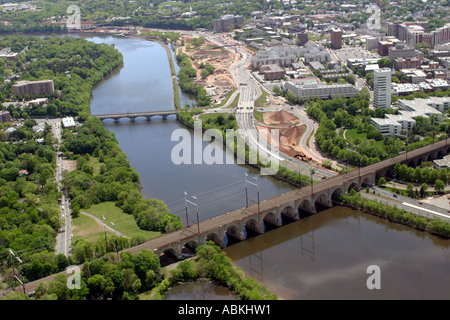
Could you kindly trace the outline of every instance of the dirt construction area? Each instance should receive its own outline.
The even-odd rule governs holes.
[[[278,138],[279,150],[286,155],[306,161],[310,160],[299,145],[299,141],[305,131],[305,125],[297,125],[300,121],[297,117],[284,110],[276,112],[266,112],[262,114],[266,125],[256,125],[257,128],[262,137],[267,139],[267,143],[271,144],[273,130],[278,130]]]
[[[264,112],[263,115],[264,123],[269,125],[282,126],[289,126],[300,122],[300,120],[295,116],[288,112],[284,110],[282,110],[278,112]]]
[[[234,49],[229,50],[223,47],[219,47],[215,44],[205,40],[201,46],[194,46],[194,37],[187,35],[181,35],[185,45],[179,48],[177,53],[182,52],[190,56],[193,66],[197,71],[197,79],[195,82],[204,86],[213,103],[220,103],[223,99],[236,85],[229,71],[230,66],[241,59],[241,55],[234,52]],[[214,67],[214,73],[209,75],[204,79],[202,78],[201,73],[203,69],[200,67],[203,62],[204,66],[208,63]]]

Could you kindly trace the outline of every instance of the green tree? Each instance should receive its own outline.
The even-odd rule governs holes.
[[[428,189],[428,184],[426,183],[424,183],[421,185],[420,192],[421,197],[425,197],[426,195],[426,193]]]
[[[413,184],[409,183],[408,182],[407,189],[408,195],[409,197],[413,197]]]
[[[379,187],[385,186],[387,182],[385,178],[383,177],[381,177],[378,181],[378,186],[381,186]]]
[[[442,180],[438,179],[437,179],[434,185],[434,188],[436,191],[441,193],[442,192],[445,190],[445,184]]]

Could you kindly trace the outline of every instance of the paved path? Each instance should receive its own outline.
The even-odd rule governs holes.
[[[118,235],[125,238],[127,238],[129,237],[121,233],[116,230],[114,231],[114,229],[110,227],[106,224],[104,223],[98,218],[93,215],[90,214],[82,211],[79,212],[95,220],[96,222],[105,227],[112,232],[114,232]]]

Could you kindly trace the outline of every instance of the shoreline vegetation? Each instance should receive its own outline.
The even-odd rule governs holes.
[[[296,187],[302,187],[310,185],[311,179],[309,176],[296,172],[280,165],[276,173],[272,176],[277,179],[284,181]],[[235,117],[232,120],[228,117],[228,125],[225,119],[225,127],[219,123],[222,121],[219,119],[220,114],[216,114],[215,117],[210,117],[207,122],[202,121],[202,132],[204,133],[209,129],[217,129],[221,131],[222,137],[226,137],[226,129],[238,129]],[[254,161],[250,161],[250,151],[248,146],[242,140],[242,138],[238,134],[235,139],[238,139],[238,142],[235,141],[232,152],[234,153],[235,157],[239,157],[237,146],[241,143],[246,146],[245,151],[245,159],[240,159],[245,161],[245,164],[261,169],[271,167],[268,165],[264,165],[265,159],[261,160],[261,156],[259,155],[256,163],[251,163]],[[197,109],[183,110],[177,112],[177,119],[186,126],[194,130],[194,121],[193,116],[202,113],[201,109],[195,108]],[[227,147],[224,140],[224,147]]]
[[[408,226],[415,229],[444,238],[450,239],[450,223],[438,218],[433,219],[415,214],[402,209],[398,209],[395,205],[393,206],[373,200],[365,199],[353,189],[352,189],[349,195],[341,195],[339,199],[339,204],[345,206],[365,212],[393,222]]]

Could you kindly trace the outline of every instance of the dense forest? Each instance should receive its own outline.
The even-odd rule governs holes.
[[[12,52],[23,52],[15,62],[1,57],[0,77],[1,83],[0,102],[28,100],[39,97],[47,97],[50,101],[45,105],[33,104],[20,109],[13,106],[8,106],[11,115],[17,118],[24,112],[29,115],[44,116],[75,116],[90,113],[90,96],[94,85],[123,63],[123,58],[120,52],[113,47],[105,44],[95,44],[81,38],[69,37],[48,36],[43,38],[20,36],[5,36],[0,39],[0,48],[10,47]],[[13,96],[11,88],[16,79],[21,80],[45,80],[50,79],[54,81],[55,92],[47,95],[17,97]]]
[[[60,196],[55,179],[55,151],[53,147],[53,138],[48,126],[43,133],[34,133],[32,127],[36,124],[34,120],[27,120],[21,127],[5,138],[5,142],[0,142],[0,254],[1,270],[6,282],[12,282],[11,265],[5,262],[10,261],[9,248],[20,255],[23,262],[22,267],[23,276],[27,279],[33,279],[41,275],[47,275],[65,268],[67,261],[65,256],[56,256],[54,253],[55,237],[60,227],[60,212],[58,200]],[[42,144],[36,142],[36,138],[46,137]]]

